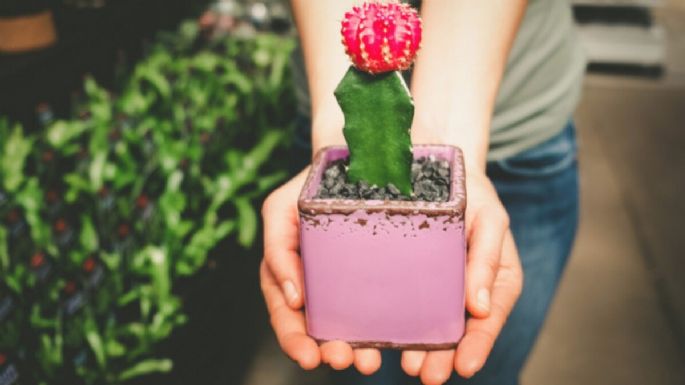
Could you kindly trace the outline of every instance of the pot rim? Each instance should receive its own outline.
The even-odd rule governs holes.
[[[442,144],[421,144],[413,146],[412,151],[434,152],[446,150],[451,153],[451,159],[446,159],[450,164],[450,193],[448,201],[444,202],[386,200],[328,199],[314,198],[315,191],[312,185],[320,180],[325,168],[330,162],[329,154],[334,151],[348,151],[347,146],[328,146],[321,149],[316,153],[310,170],[298,200],[298,208],[301,215],[308,216],[322,214],[341,214],[348,215],[356,211],[361,210],[371,213],[381,212],[390,215],[408,215],[423,214],[427,216],[439,216],[460,217],[464,215],[466,203],[465,174],[463,160],[463,154],[460,148],[452,145]]]

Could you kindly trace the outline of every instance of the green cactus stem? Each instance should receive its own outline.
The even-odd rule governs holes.
[[[345,123],[343,132],[350,152],[350,161],[348,177],[351,182],[365,181],[378,186],[385,186],[390,183],[396,186],[403,194],[408,196],[412,194],[411,173],[412,156],[410,130],[414,112],[413,102],[406,85],[399,72],[395,71],[373,75],[351,67],[334,92],[344,114]]]

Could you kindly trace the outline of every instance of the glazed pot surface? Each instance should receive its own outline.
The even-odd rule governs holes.
[[[359,347],[375,347],[441,349],[455,346],[463,334],[465,318],[464,305],[464,283],[465,247],[463,214],[465,207],[464,177],[461,153],[457,148],[446,146],[417,146],[414,150],[415,157],[431,155],[451,162],[451,189],[449,202],[374,201],[314,199],[323,171],[330,162],[348,156],[345,147],[327,147],[318,155],[299,201],[300,211],[301,252],[304,265],[306,309],[308,333],[318,341],[343,340]]]

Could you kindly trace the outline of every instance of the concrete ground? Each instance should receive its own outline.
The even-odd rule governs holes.
[[[542,333],[523,375],[523,385],[599,384],[604,385],[685,385],[685,278],[685,235],[681,221],[685,218],[685,55],[685,4],[678,0],[670,0],[656,15],[668,28],[670,44],[667,71],[661,79],[643,79],[609,75],[589,75],[586,81],[585,94],[576,116],[579,131],[582,202],[581,224],[575,250]],[[244,385],[326,385],[323,371],[305,374],[281,354],[270,333]]]

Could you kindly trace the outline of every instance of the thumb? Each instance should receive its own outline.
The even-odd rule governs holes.
[[[295,310],[303,306],[303,282],[301,261],[298,253],[299,243],[299,222],[297,208],[297,199],[307,170],[304,171],[271,194],[266,200],[262,208],[262,215],[264,222],[264,259],[266,266],[271,272],[282,291],[289,306]]]

